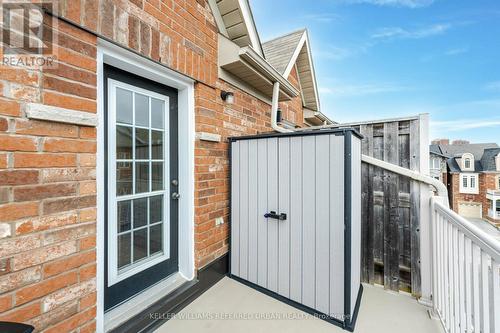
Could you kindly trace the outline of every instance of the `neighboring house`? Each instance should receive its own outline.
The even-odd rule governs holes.
[[[500,198],[500,154],[500,147],[494,143],[471,144],[463,142],[457,143],[455,142],[451,144],[440,144],[433,148],[444,156],[451,156],[447,159],[448,175],[448,185],[450,200],[450,204],[453,210],[465,217],[474,218],[481,218],[489,220],[492,224],[500,224],[500,202],[498,201]]]
[[[20,67],[5,65],[1,66],[0,130],[0,321],[27,321],[43,332],[101,332],[120,325],[168,295],[162,304],[179,304],[214,284],[214,272],[223,272],[227,262],[230,211],[228,137],[271,132],[271,105],[274,97],[280,102],[282,126],[303,127],[332,123],[321,111],[308,33],[304,29],[262,44],[247,0],[212,0],[166,1],[60,0],[57,13],[47,9],[44,20],[58,37],[52,46],[57,55],[57,67]],[[147,319],[133,325],[147,324]]]
[[[439,145],[435,144],[431,144],[429,147],[430,157],[429,162],[429,166],[430,176],[434,178],[439,180],[445,184],[447,184],[448,180],[447,173],[447,160],[449,157],[441,153]]]

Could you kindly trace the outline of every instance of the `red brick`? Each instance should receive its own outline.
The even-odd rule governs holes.
[[[19,237],[13,237],[6,239],[2,240],[2,246],[0,249],[0,257],[4,257],[23,252],[32,250],[38,248],[42,245],[42,234],[37,234],[33,235]]]
[[[48,76],[44,76],[43,81],[43,88],[46,89],[53,90],[57,92],[73,95],[86,98],[95,99],[96,97],[96,88],[77,83],[64,80],[54,77]]]
[[[41,271],[40,267],[33,267],[20,271],[11,273],[7,275],[0,277],[0,293],[5,293],[9,291],[14,290],[26,285],[39,281],[41,277]]]
[[[12,265],[14,270],[18,270],[37,265],[53,260],[63,257],[67,256],[76,252],[76,243],[72,241],[40,248],[14,256],[13,258]]]
[[[20,105],[17,101],[5,99],[0,97],[0,114],[5,115],[12,116],[16,116],[16,117],[20,115]]]
[[[65,16],[67,18],[70,20],[79,24],[80,22],[81,9],[80,6],[80,1],[67,1],[66,4],[67,4]]]
[[[61,273],[84,265],[96,261],[96,256],[95,251],[86,251],[88,252],[79,253],[69,257],[62,258],[53,262],[44,264],[43,269],[44,276],[47,277],[53,276]]]
[[[37,151],[37,146],[36,141],[32,138],[23,136],[9,135],[0,135],[0,150],[9,151]]]
[[[12,307],[12,295],[6,295],[1,297],[0,298],[0,313],[4,312],[8,310]]]
[[[16,223],[15,230],[17,235],[46,230],[58,227],[74,224],[78,222],[78,215],[75,213],[64,213],[62,214],[54,215],[37,217],[22,221]]]
[[[97,7],[99,2],[94,0],[83,0],[83,15],[82,22],[85,27],[94,31],[98,30],[97,29],[97,22],[98,12]]]
[[[97,236],[94,235],[90,236],[80,239],[79,248],[81,251],[93,248],[97,247],[96,246],[96,237]]]
[[[96,142],[94,141],[81,140],[71,139],[47,138],[44,142],[43,146],[43,150],[49,152],[73,152],[92,153],[96,153]]]
[[[80,268],[79,272],[80,276],[80,281],[83,281],[91,279],[96,277],[96,264],[93,264]]]
[[[97,134],[97,131],[95,127],[80,127],[80,138],[85,139],[95,139]]]
[[[64,108],[81,111],[96,113],[96,103],[94,100],[90,100],[61,94],[52,92],[47,92],[47,91],[43,93],[43,98],[44,104],[51,105]]]
[[[8,221],[12,221],[27,217],[38,215],[38,202],[29,202],[27,203],[15,203],[7,204],[0,206],[0,222]]]
[[[129,16],[128,24],[129,32],[129,47],[137,51],[138,51],[140,47],[139,43],[140,37],[140,23],[138,19],[133,16]]]
[[[19,168],[34,168],[55,167],[59,167],[76,166],[76,154],[58,154],[42,153],[38,154],[34,153],[14,153],[14,167]]]
[[[0,170],[0,184],[5,185],[21,185],[38,183],[39,179],[39,170]]]
[[[45,73],[61,77],[75,81],[81,82],[90,85],[95,86],[97,81],[95,72],[84,70],[80,68],[76,68],[62,63],[58,63],[57,67],[45,69]]]
[[[0,132],[5,132],[7,131],[9,127],[8,123],[8,119],[4,118],[0,118]]]
[[[51,231],[47,231],[44,238],[44,245],[62,242],[68,240],[76,239],[88,236],[96,233],[95,223],[88,223],[90,224],[79,225],[81,224],[70,225],[65,228]]]
[[[76,184],[72,183],[68,184],[62,184],[40,185],[32,186],[18,187],[14,189],[14,201],[31,201],[49,198],[76,195]]]
[[[95,318],[96,313],[96,309],[97,308],[93,307],[89,309],[79,313],[64,321],[46,330],[45,333],[53,333],[68,332],[72,331],[76,328]]]
[[[16,306],[29,302],[33,300],[41,297],[53,292],[57,290],[68,286],[78,282],[78,276],[76,272],[70,272],[68,273],[59,275],[55,277],[50,279],[44,280],[36,284],[25,287],[19,290],[15,293]]]
[[[51,214],[59,212],[91,207],[96,205],[96,195],[89,195],[87,196],[83,196],[67,198],[57,199],[51,199],[43,202],[43,210],[44,214]]]
[[[17,307],[6,313],[0,314],[0,321],[23,322],[24,322],[41,314],[41,302],[35,302],[22,307]]]
[[[84,182],[80,182],[79,187],[79,193],[80,195],[84,195],[97,194],[96,183],[95,181],[86,181]]]
[[[69,49],[62,47],[54,46],[54,51],[57,55],[59,61],[82,69],[85,69],[91,72],[96,72],[97,64],[95,58],[89,57]],[[87,2],[90,1],[94,3],[94,0],[86,0]]]
[[[83,309],[87,308],[96,304],[96,299],[97,295],[96,292],[94,292],[85,296],[80,299],[80,308]]]
[[[56,169],[48,169],[42,170],[42,174],[41,178],[43,183],[61,182],[68,181],[75,181],[96,180],[96,172],[95,168],[58,168]],[[80,164],[82,164],[81,161],[82,158],[80,154]],[[95,156],[95,154],[92,155]]]
[[[24,134],[42,136],[65,137],[72,138],[76,138],[78,135],[78,127],[74,125],[65,124],[45,121],[29,120],[25,119],[16,119],[15,130],[17,134]]]
[[[4,169],[7,168],[8,165],[7,154],[4,154],[0,153],[0,169]]]
[[[18,67],[0,65],[0,74],[3,80],[9,81],[24,85],[38,85],[38,73],[35,71],[29,71],[25,69]]]
[[[109,38],[113,38],[114,26],[114,7],[113,2],[109,1],[101,1],[99,10],[100,16],[99,15],[100,21],[100,33],[104,36]]]

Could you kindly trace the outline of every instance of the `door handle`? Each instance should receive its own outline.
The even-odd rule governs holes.
[[[287,218],[287,214],[283,213],[278,214],[274,211],[272,211],[263,215],[265,218],[269,218],[281,220],[286,220]]]
[[[180,194],[176,192],[174,192],[171,194],[171,198],[175,200],[178,200],[180,198]]]

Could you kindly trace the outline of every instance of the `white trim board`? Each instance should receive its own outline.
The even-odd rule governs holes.
[[[97,303],[96,332],[105,332],[104,319],[104,224],[106,220],[104,213],[104,159],[105,155],[104,138],[104,100],[103,69],[105,63],[126,71],[171,87],[178,89],[179,177],[179,259],[179,274],[185,280],[193,280],[195,276],[194,257],[194,153],[195,131],[194,98],[194,81],[168,68],[125,49],[109,42],[99,39],[97,59],[98,93],[97,101],[98,105],[97,148],[97,237]],[[169,284],[169,278],[161,282]]]

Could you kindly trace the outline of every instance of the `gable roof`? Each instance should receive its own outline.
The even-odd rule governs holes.
[[[443,145],[439,145],[441,152],[445,155],[452,157],[461,157],[465,153],[470,153],[474,155],[475,160],[481,160],[483,153],[485,149],[494,148],[500,147],[495,143],[479,143],[477,144],[459,144]]]
[[[219,32],[241,47],[249,46],[253,48],[259,55],[263,55],[262,47],[253,16],[248,0],[207,0],[212,10]]]
[[[262,45],[265,57],[268,62],[287,79],[292,69],[296,65],[303,97],[303,102],[304,106],[311,110],[320,112],[320,105],[318,91],[309,40],[307,29],[302,29],[279,37],[266,42]]]
[[[284,74],[301,39],[306,29],[302,29],[276,38],[275,38],[266,42],[262,44],[262,46],[266,60],[277,70],[282,74]]]
[[[481,164],[484,172],[485,171],[497,171],[496,162],[496,158],[500,153],[500,148],[487,148],[489,149],[485,149],[483,155],[481,159]]]
[[[474,172],[491,171],[496,170],[495,157],[500,151],[500,147],[495,143],[482,143],[478,144],[461,144],[443,145],[439,145],[440,150],[447,155],[451,157],[447,159],[447,164],[450,172],[455,173],[462,172],[456,158],[461,158],[462,155],[466,153],[470,153],[474,155]]]

